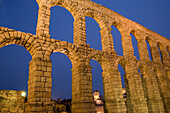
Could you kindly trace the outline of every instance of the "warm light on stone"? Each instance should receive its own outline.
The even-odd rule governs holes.
[[[26,92],[22,92],[21,95],[21,96],[25,97],[26,96]]]
[[[24,96],[20,95],[25,91],[6,90],[0,90],[0,113],[24,113],[25,100],[26,99],[22,97]]]
[[[92,86],[92,76],[90,62],[92,58],[100,63],[103,70],[102,74],[104,94],[104,106],[108,113],[158,113],[166,113],[170,112],[170,106],[169,108],[170,98],[170,59],[169,55],[170,51],[170,40],[152,31],[137,23],[132,21],[113,11],[89,0],[37,0],[39,8],[36,32],[36,35],[15,30],[0,26],[0,48],[6,46],[13,44],[20,45],[26,48],[32,56],[32,59],[29,63],[28,97],[28,100],[25,109],[25,113],[53,113],[53,103],[51,100],[52,76],[51,78],[52,68],[50,57],[53,52],[60,52],[68,56],[73,66],[72,71],[72,113],[96,113],[94,100],[98,101],[99,92],[96,92],[93,99]],[[74,19],[74,33],[73,44],[65,41],[50,39],[49,29],[51,13],[51,7],[56,5],[58,5],[67,9],[72,15]],[[102,50],[98,50],[91,48],[86,42],[86,28],[87,28],[85,16],[91,17],[96,20],[100,27]],[[121,35],[123,52],[123,56],[117,55],[114,49],[114,44],[111,29],[111,25],[115,26]],[[118,64],[125,68],[125,86],[126,100],[122,95],[121,75],[118,69]],[[134,35],[138,42],[138,47],[140,60],[136,59],[135,55],[130,33]],[[146,40],[150,46],[150,50],[153,61],[152,62],[149,58]],[[141,73],[137,72],[140,68]],[[26,93],[21,94],[25,97]],[[140,74],[144,75],[141,78]],[[20,93],[17,93],[23,98]],[[99,108],[103,109],[103,107],[96,107]],[[162,56],[160,59],[160,52]],[[9,109],[5,107],[2,109]]]

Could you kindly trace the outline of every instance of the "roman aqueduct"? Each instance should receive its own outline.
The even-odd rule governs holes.
[[[37,27],[36,30],[36,35],[26,33],[3,27],[0,27],[0,48],[12,44],[21,45],[27,49],[32,56],[32,60],[29,64],[28,96],[28,101],[26,105],[26,112],[45,113],[53,113],[53,102],[51,101],[51,97],[52,77],[51,79],[52,64],[49,56],[54,52],[61,52],[68,56],[72,63],[72,113],[95,113],[95,108],[92,91],[92,75],[91,71],[90,60],[93,59],[99,62],[103,70],[102,74],[105,99],[105,109],[107,113],[169,113],[170,111],[170,41],[166,38],[126,18],[111,10],[89,0],[36,0],[39,6]],[[66,8],[72,15],[74,19],[74,44],[64,41],[50,39],[49,31],[50,17],[50,8],[54,6],[60,6]],[[102,51],[93,49],[86,43],[86,22],[85,17],[91,17],[100,25],[101,32]],[[111,26],[113,25],[120,31],[124,56],[118,56],[114,49],[113,40],[111,32]],[[125,80],[127,95],[126,99],[123,98],[120,72],[118,70],[118,63],[125,69]],[[138,61],[134,56],[134,51],[131,38],[130,33],[134,35],[138,42],[138,47],[140,58]],[[150,59],[148,53],[146,41],[148,42],[151,48],[152,62]],[[141,73],[137,72],[140,68]],[[142,77],[139,75],[142,74]]]

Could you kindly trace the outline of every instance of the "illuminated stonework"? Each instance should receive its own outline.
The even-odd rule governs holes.
[[[25,103],[25,98],[26,97],[22,96],[23,91],[7,90],[0,90],[0,113],[24,113]]]
[[[93,59],[99,62],[103,70],[102,76],[103,78],[105,101],[105,108],[108,113],[146,113],[150,112],[155,113],[166,113],[170,112],[170,80],[170,58],[168,53],[170,53],[170,40],[130,20],[111,10],[89,0],[36,0],[39,6],[37,27],[36,30],[36,35],[13,30],[4,27],[0,27],[0,48],[12,44],[21,45],[27,49],[32,56],[32,60],[29,64],[28,96],[28,101],[26,105],[26,112],[29,113],[53,113],[53,103],[51,100],[51,95],[52,79],[51,75],[52,67],[50,56],[53,52],[62,52],[68,56],[72,63],[72,113],[95,113],[95,105],[93,100],[92,85],[92,75],[91,71],[90,60]],[[58,5],[65,8],[71,13],[74,18],[74,44],[64,41],[50,39],[49,31],[50,17],[50,8]],[[90,48],[90,46],[86,44],[86,23],[85,16],[92,17],[100,25],[101,32],[102,51]],[[113,44],[113,40],[111,32],[111,26],[113,25],[119,30],[122,37],[123,56],[116,55]],[[124,99],[122,94],[121,77],[118,68],[118,63],[123,67],[125,71],[126,99]],[[132,44],[130,33],[134,35],[138,42],[138,47],[140,58],[138,61],[134,56],[134,50]],[[153,61],[150,61],[146,44],[146,40],[149,42]],[[161,50],[162,58],[160,58],[159,49]],[[139,68],[142,73],[137,73]],[[141,78],[140,74],[144,75]]]

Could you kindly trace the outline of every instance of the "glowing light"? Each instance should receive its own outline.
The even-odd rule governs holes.
[[[25,97],[26,96],[26,92],[22,92],[21,95],[21,96]]]

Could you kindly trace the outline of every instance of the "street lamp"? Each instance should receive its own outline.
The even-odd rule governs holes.
[[[26,92],[23,91],[21,94],[21,96],[25,97],[26,96]]]

